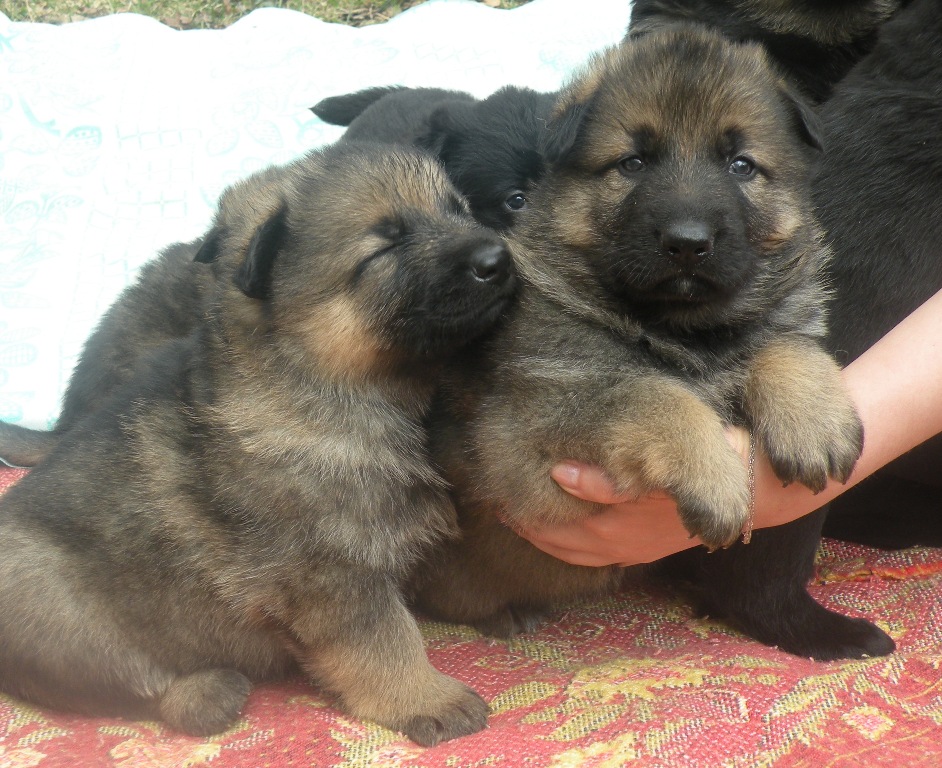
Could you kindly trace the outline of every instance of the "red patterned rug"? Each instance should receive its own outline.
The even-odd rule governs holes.
[[[399,766],[413,768],[470,768],[474,766],[615,768],[625,765],[665,768],[854,767],[939,768],[942,760],[942,551],[921,548],[889,553],[826,540],[811,593],[822,603],[845,613],[873,618],[896,639],[899,651],[888,657],[861,661],[822,663],[796,658],[748,640],[723,625],[696,618],[679,595],[664,589],[643,589],[571,608],[534,635],[508,642],[488,641],[469,628],[426,622],[423,627],[430,658],[438,668],[474,686],[491,704],[490,728],[478,734],[424,750],[389,730],[346,718],[303,680],[256,688],[238,724],[220,736],[204,739],[179,736],[157,724],[77,717],[29,707],[0,694],[0,768],[188,768],[195,765],[254,768],[293,766]],[[0,470],[0,492],[24,474],[18,470]]]

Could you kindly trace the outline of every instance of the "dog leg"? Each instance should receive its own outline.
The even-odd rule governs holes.
[[[9,548],[0,566],[0,690],[42,705],[98,716],[162,718],[172,727],[192,735],[210,735],[224,730],[236,720],[251,687],[247,678],[233,670],[212,669],[181,676],[149,652],[116,621],[103,596],[94,593],[56,547],[44,544],[33,530],[15,530],[15,522],[0,527],[0,538]]]
[[[487,723],[488,705],[472,689],[435,669],[428,661],[419,629],[414,618],[405,607],[397,589],[380,577],[373,577],[367,597],[362,590],[369,576],[357,576],[358,594],[343,595],[340,590],[333,596],[339,600],[330,611],[339,620],[328,637],[324,637],[323,613],[313,613],[303,621],[295,622],[292,629],[307,650],[299,658],[302,666],[324,686],[338,695],[346,712],[356,717],[371,720],[391,729],[401,731],[418,744],[429,746],[483,729]]]
[[[621,582],[622,569],[577,567],[565,563],[542,552],[501,523],[490,511],[481,510],[482,514],[465,531],[460,540],[443,543],[430,559],[422,565],[415,581],[414,601],[420,611],[439,620],[472,625],[483,634],[493,637],[508,638],[537,630],[551,614],[555,605],[614,591]]]
[[[847,617],[824,608],[807,593],[806,584],[812,574],[815,554],[825,513],[821,510],[783,526],[755,531],[751,543],[710,554],[699,552],[688,555],[697,558],[696,582],[705,592],[704,610],[710,615],[725,619],[749,636],[793,654],[820,660],[882,656],[894,651],[895,644],[888,635],[869,621]]]
[[[838,365],[811,339],[790,337],[774,341],[762,350],[753,361],[744,393],[743,406],[756,438],[769,459],[778,477],[786,482],[798,481],[817,492],[825,487],[829,477],[844,482],[850,474],[863,447],[863,428],[852,403],[842,383]]]
[[[162,719],[176,729],[194,736],[207,736],[223,732],[238,718],[252,686],[250,681],[238,671],[230,669],[209,669],[174,678],[159,698],[159,712]]]
[[[725,439],[723,422],[712,409],[681,385],[662,379],[647,378],[636,381],[624,397],[623,418],[615,417],[606,440],[606,469],[620,491],[666,489],[677,501],[678,511],[686,528],[711,548],[728,545],[739,536],[748,514],[749,497],[747,472],[742,460]]]

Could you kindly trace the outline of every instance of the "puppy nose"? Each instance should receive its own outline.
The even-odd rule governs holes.
[[[508,249],[502,244],[490,244],[476,248],[470,255],[470,266],[473,276],[479,281],[499,284],[506,280],[510,273],[511,265],[511,259]]]
[[[703,222],[693,221],[684,221],[672,224],[664,229],[661,234],[661,243],[663,252],[671,259],[680,265],[689,267],[694,266],[713,253],[713,240],[714,234],[711,228]]]

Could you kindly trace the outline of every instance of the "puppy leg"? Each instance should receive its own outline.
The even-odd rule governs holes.
[[[823,660],[880,656],[892,652],[896,645],[888,635],[869,621],[842,616],[821,606],[807,592],[806,585],[811,575],[824,512],[820,511],[783,526],[755,531],[749,545],[738,544],[727,550],[710,553],[696,552],[684,553],[684,558],[695,558],[698,572],[694,577],[705,593],[704,612],[727,620],[749,636],[793,654]]]
[[[752,362],[743,400],[745,413],[762,448],[779,478],[786,482],[798,481],[817,492],[824,488],[829,477],[844,482],[850,474],[863,447],[863,428],[852,403],[842,383],[838,366],[813,340],[799,337],[788,337],[773,342],[761,351]]]
[[[416,579],[415,602],[421,611],[440,620],[469,624],[485,635],[506,638],[534,631],[546,620],[554,605],[614,591],[622,580],[622,569],[577,567],[562,562],[540,551],[508,528],[489,510],[481,510],[481,514],[459,540],[440,544],[433,557],[423,564]]]
[[[397,589],[378,576],[373,578],[368,595],[360,589],[345,595],[341,589],[334,592],[335,603],[324,613],[318,610],[291,627],[306,649],[299,659],[304,668],[326,687],[338,695],[345,710],[353,716],[374,721],[386,727],[402,732],[419,744],[429,746],[484,729],[489,706],[472,689],[436,670],[428,661],[420,632],[414,618],[405,607]],[[334,623],[332,629],[324,626],[325,618]]]
[[[665,379],[646,377],[636,382],[625,394],[623,414],[613,413],[612,423],[605,441],[605,467],[620,491],[665,489],[676,499],[679,513],[686,528],[710,547],[726,546],[739,536],[748,514],[749,497],[747,472],[742,460],[725,439],[723,422],[711,408],[679,384]]]
[[[209,669],[174,678],[159,697],[159,712],[162,719],[176,729],[194,736],[207,736],[225,731],[238,717],[251,689],[251,682],[243,675],[234,669]]]
[[[9,525],[0,527],[0,538],[6,551],[0,567],[0,690],[42,705],[93,715],[164,719],[173,727],[193,735],[207,735],[223,731],[237,718],[251,686],[247,678],[233,670],[207,670],[181,676],[148,652],[115,616],[116,607],[128,596],[118,593],[106,596],[96,594],[81,564],[76,566],[55,545],[45,546],[34,530],[16,531]]]

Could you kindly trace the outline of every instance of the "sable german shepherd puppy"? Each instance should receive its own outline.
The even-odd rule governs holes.
[[[379,87],[323,100],[311,109],[326,122],[349,126],[342,141],[377,141],[422,147],[438,157],[452,181],[468,199],[473,217],[486,226],[506,232],[527,204],[531,188],[546,169],[538,148],[554,95],[509,86],[480,101],[462,92],[428,88]],[[129,379],[140,356],[170,339],[184,335],[197,324],[202,308],[202,297],[211,278],[206,267],[192,260],[201,243],[197,241],[173,246],[143,268],[138,280],[122,293],[88,339],[65,392],[61,413],[53,431],[36,430],[0,422],[0,458],[20,466],[35,466],[78,420],[99,406],[115,386]]]
[[[510,241],[524,284],[520,301],[495,336],[468,361],[466,375],[450,380],[433,428],[433,449],[453,486],[464,538],[441,547],[416,580],[416,603],[427,613],[505,635],[523,629],[552,604],[615,589],[623,569],[572,567],[544,554],[513,533],[510,527],[579,519],[596,508],[561,491],[550,478],[550,468],[561,459],[574,458],[603,467],[621,491],[669,490],[689,531],[713,548],[732,544],[748,519],[750,501],[746,468],[724,438],[724,424],[746,424],[784,482],[798,481],[814,489],[849,475],[862,447],[862,429],[833,361],[820,346],[825,331],[821,272],[828,257],[809,203],[809,169],[819,148],[814,120],[756,46],[735,45],[705,28],[675,26],[626,43],[595,58],[562,94],[548,132],[554,140],[545,150],[553,163]],[[818,534],[800,527],[793,540],[756,533],[752,544],[708,555],[699,549],[693,571],[714,607],[752,636],[797,654],[828,658],[888,653],[894,642],[869,622],[845,618],[816,604],[805,590]]]
[[[697,21],[717,28],[733,40],[759,42],[764,46],[777,64],[816,102],[828,99],[834,85],[875,45],[878,27],[908,0],[684,0],[634,0],[628,32],[628,37],[640,35],[669,23]]]
[[[508,85],[480,101],[463,92],[429,88],[408,88],[392,86],[374,88],[322,100],[311,109],[326,122],[348,126],[343,140],[370,140],[410,144],[427,149],[438,157],[452,181],[468,199],[473,215],[482,224],[501,231],[509,230],[516,222],[519,212],[527,207],[530,192],[546,169],[538,148],[556,95]]]
[[[346,712],[404,732],[426,746],[484,728],[488,706],[473,691],[429,665],[417,626],[400,595],[400,581],[419,556],[455,530],[455,514],[444,483],[429,461],[423,422],[443,362],[491,328],[514,294],[516,278],[507,248],[497,236],[475,224],[464,202],[432,159],[414,150],[344,144],[313,153],[287,168],[273,190],[264,175],[228,191],[196,259],[211,262],[214,284],[195,332],[161,346],[101,407],[70,429],[45,460],[0,500],[0,690],[36,703],[88,713],[158,718],[189,734],[216,734],[235,720],[254,681],[278,677],[298,668],[336,696]]]

